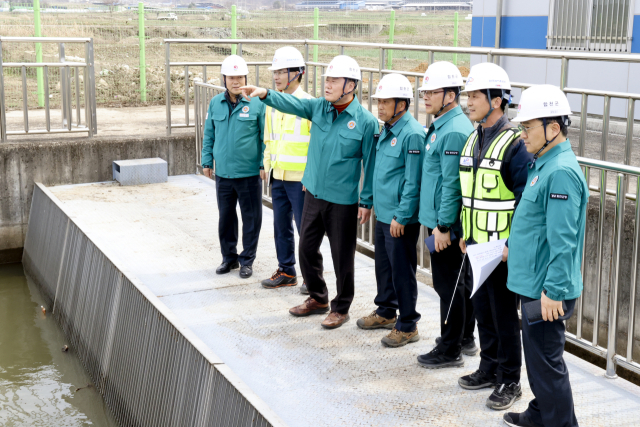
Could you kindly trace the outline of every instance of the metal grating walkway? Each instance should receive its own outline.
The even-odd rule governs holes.
[[[248,280],[239,279],[237,270],[226,276],[215,275],[215,269],[221,260],[217,235],[217,212],[214,183],[206,178],[191,176],[169,177],[169,183],[124,188],[112,183],[49,187],[50,191],[60,202],[64,210],[86,235],[99,246],[125,276],[143,283],[259,397],[289,426],[502,426],[502,413],[486,409],[484,402],[490,391],[468,392],[457,386],[457,376],[477,369],[479,357],[465,357],[465,368],[430,371],[417,366],[416,356],[431,349],[439,332],[437,296],[431,287],[420,285],[418,311],[423,315],[419,325],[421,341],[398,349],[383,348],[379,340],[387,331],[361,331],[354,325],[357,317],[368,314],[374,307],[375,283],[373,260],[361,254],[356,254],[356,294],[349,323],[333,332],[320,328],[322,317],[294,318],[286,311],[303,300],[298,287],[268,291],[259,286],[260,280],[271,275],[276,265],[271,211],[265,207],[257,260],[254,265],[254,276]],[[578,419],[582,426],[636,426],[640,417],[640,388],[622,379],[606,380],[603,370],[566,353],[570,371]],[[326,240],[322,250],[330,292],[335,287],[331,258]],[[512,409],[521,412],[532,397],[523,367],[524,396]]]

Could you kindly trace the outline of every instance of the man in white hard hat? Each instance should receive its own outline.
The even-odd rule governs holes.
[[[440,298],[440,337],[436,342],[436,347],[428,353],[418,357],[419,364],[429,369],[461,366],[465,363],[462,358],[462,346],[467,318],[468,300],[465,296],[464,287],[457,283],[463,257],[456,240],[461,234],[459,216],[462,202],[458,169],[459,156],[467,136],[474,129],[458,104],[458,98],[463,82],[460,72],[456,66],[449,62],[437,62],[430,65],[425,73],[420,90],[427,113],[433,115],[433,122],[428,129],[422,173],[419,215],[420,223],[426,227],[429,235],[434,235],[435,252],[431,254],[431,266],[433,285]],[[473,338],[473,327],[470,327],[470,342],[465,342],[465,350],[469,355],[477,352]],[[447,314],[451,305],[450,314],[447,322]]]
[[[263,168],[263,137],[265,106],[257,100],[248,101],[242,98],[240,87],[246,84],[248,72],[247,64],[240,56],[232,55],[224,59],[221,68],[222,78],[226,91],[215,96],[210,102],[205,120],[202,154],[203,174],[209,178],[213,176],[213,164],[215,160],[216,193],[219,216],[218,231],[223,259],[221,265],[216,269],[216,274],[225,274],[240,267],[240,277],[249,278],[253,274],[252,266],[255,259],[262,220],[262,188],[260,172]],[[235,208],[239,202],[243,222],[242,233],[243,252],[237,254],[238,229],[238,220]]]
[[[262,281],[262,286],[268,289],[297,285],[297,275],[295,267],[295,242],[293,218],[299,234],[304,201],[304,194],[301,182],[305,169],[310,138],[311,122],[298,116],[283,113],[267,105],[265,115],[264,146],[264,169],[261,173],[261,179],[270,181],[274,220],[274,237],[278,264],[278,268],[270,278]],[[294,47],[288,46],[276,50],[270,69],[273,73],[276,90],[304,99],[312,98],[300,86],[305,70],[305,64],[302,54]],[[300,292],[307,293],[304,282]]]
[[[375,146],[374,135],[378,134],[379,126],[377,119],[359,103],[354,93],[361,78],[360,68],[354,59],[340,54],[332,60],[325,75],[325,89],[324,98],[314,99],[300,99],[290,95],[252,86],[246,86],[243,90],[246,97],[259,97],[268,105],[288,114],[294,114],[313,122],[307,162],[302,184],[307,188],[300,234],[299,255],[302,273],[311,296],[301,305],[291,309],[290,313],[295,316],[305,316],[330,312],[329,316],[321,323],[323,327],[329,329],[337,328],[349,320],[349,311],[354,295],[354,264],[358,219],[361,225],[368,221],[371,214],[373,176],[375,161]],[[323,275],[322,256],[319,249],[326,232],[329,239],[336,276],[337,294],[329,306],[328,291]],[[363,185],[359,188],[360,177],[364,172]]]
[[[527,181],[527,164],[533,158],[526,150],[517,127],[510,123],[505,110],[511,97],[509,76],[501,67],[492,63],[481,63],[471,68],[464,91],[468,96],[469,119],[480,124],[469,136],[461,154],[459,167],[463,201],[462,218],[464,238],[460,240],[460,249],[466,253],[466,246],[509,238],[511,221]],[[507,288],[507,262],[501,262],[474,295],[472,299],[481,348],[479,369],[458,379],[460,387],[470,390],[494,387],[493,391],[486,401],[486,406],[495,410],[507,409],[522,396],[520,381],[522,358],[518,313],[518,296]],[[464,268],[463,281],[469,291],[473,286],[472,270],[467,257]]]
[[[377,307],[371,314],[358,320],[356,325],[363,329],[376,329],[383,328],[393,330],[382,339],[382,343],[389,347],[399,347],[420,340],[417,325],[420,315],[416,310],[417,292],[416,270],[417,266],[417,243],[420,232],[418,217],[419,194],[426,135],[423,128],[408,111],[413,95],[412,85],[404,75],[390,73],[382,78],[373,97],[377,99],[378,118],[385,123],[377,143],[376,165],[374,172],[373,195],[374,210],[377,220],[375,233],[375,266],[377,286],[377,294],[374,302]]]
[[[522,339],[529,382],[534,398],[524,413],[507,413],[503,419],[507,425],[522,427],[577,427],[569,375],[563,356],[565,341],[565,322],[573,313],[577,299],[581,295],[583,287],[581,269],[589,188],[567,137],[571,109],[564,93],[557,87],[549,85],[533,86],[522,93],[515,122],[519,122],[526,149],[535,156],[528,169],[528,181],[513,220],[508,252],[508,288],[522,298]],[[536,322],[533,315],[541,312],[542,321]]]

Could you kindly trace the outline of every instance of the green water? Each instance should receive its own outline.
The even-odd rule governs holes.
[[[68,343],[59,327],[50,314],[42,312],[43,300],[38,290],[24,275],[21,264],[0,265],[0,426],[89,426],[112,427],[117,425],[94,386],[75,390],[92,382],[71,348],[67,353],[61,350]]]

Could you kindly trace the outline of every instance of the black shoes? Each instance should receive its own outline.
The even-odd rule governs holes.
[[[275,289],[280,287],[284,287],[293,286],[297,285],[297,277],[285,274],[281,269],[278,269],[272,276],[271,278],[263,280],[261,283],[264,288],[271,289]]]
[[[512,406],[514,402],[522,397],[522,393],[520,384],[513,383],[509,384],[501,384],[497,385],[494,391],[486,401],[486,406],[495,410],[502,410],[507,409]],[[520,423],[515,425],[521,425]]]
[[[495,374],[490,375],[480,370],[477,370],[470,375],[466,375],[459,378],[458,382],[461,387],[468,390],[478,390],[480,389],[494,387],[496,383],[497,378]]]
[[[229,273],[232,269],[236,269],[240,267],[239,261],[238,263],[237,261],[232,263],[224,262],[216,269],[216,273],[219,274],[225,274]]]
[[[508,413],[503,416],[503,419],[506,425],[513,427],[544,427],[535,423],[527,417],[525,413],[522,413]]]
[[[305,295],[309,295],[309,292],[306,283],[303,283],[300,289],[300,293]]]
[[[465,355],[470,356],[474,356],[479,352],[478,348],[475,343],[475,341],[472,337],[472,339],[463,339],[462,344],[462,353]],[[437,345],[441,342],[441,337],[437,337],[435,341]]]
[[[240,272],[239,273],[240,277],[245,279],[251,277],[253,273],[252,266],[248,265],[245,265],[240,268]]]
[[[430,352],[426,354],[418,356],[418,363],[422,366],[429,369],[435,369],[449,367],[459,367],[464,366],[464,362],[461,355],[454,357],[447,356],[439,351],[436,347]]]

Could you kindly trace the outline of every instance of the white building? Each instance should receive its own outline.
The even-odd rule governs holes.
[[[503,0],[499,47],[504,48],[594,52],[603,53],[640,53],[640,14],[640,0]],[[640,74],[640,64],[570,60],[566,87],[603,90],[610,92],[623,92],[640,93],[640,79],[632,77]],[[500,63],[507,71],[512,81],[538,84],[545,83],[560,85],[560,59],[502,57]],[[474,47],[496,47],[496,35],[497,0],[473,0],[473,10],[471,44]],[[626,117],[627,100],[612,99],[611,116]],[[595,97],[589,97],[588,113],[602,114],[604,104]],[[573,111],[580,111],[580,96],[570,94],[569,97]],[[487,59],[478,55],[471,55],[471,65]],[[515,102],[519,99],[519,90],[514,90]],[[636,110],[636,119],[640,119],[640,111]]]

